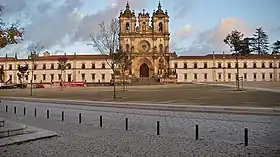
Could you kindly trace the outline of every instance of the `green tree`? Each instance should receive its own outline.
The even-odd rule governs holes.
[[[272,54],[280,54],[280,42],[278,39],[277,41],[273,43],[272,50]]]
[[[63,90],[63,79],[65,83],[65,70],[71,66],[69,62],[68,64],[68,60],[66,54],[63,56],[58,58],[58,69],[59,69],[61,73],[60,75],[61,75],[60,79],[61,83],[61,90]],[[63,74],[64,72],[64,76]]]
[[[37,68],[38,64],[37,63],[40,53],[44,47],[45,46],[43,46],[38,42],[33,42],[35,43],[31,43],[28,47],[27,49],[28,51],[28,60],[30,60],[31,64],[31,69],[30,67],[31,75],[31,80],[30,84],[31,84],[30,96],[34,95],[33,94],[32,90],[33,88],[34,72]]]
[[[269,46],[268,40],[268,36],[264,30],[263,31],[262,27],[258,27],[260,28],[257,28],[255,33],[253,35],[254,40],[253,41],[253,46],[252,44],[254,52],[256,52],[258,54],[268,54],[269,47],[268,44]]]
[[[118,66],[120,62],[120,58],[118,53],[120,48],[119,47],[119,22],[115,17],[107,26],[103,21],[99,26],[99,32],[90,34],[91,39],[92,41],[89,45],[93,46],[93,47],[98,49],[100,53],[104,55],[104,59],[112,71],[113,72],[112,76],[113,90],[113,98],[116,99],[116,79],[115,77],[117,73]]]
[[[251,38],[244,38],[243,40],[244,34],[238,31],[239,30],[235,30],[230,33],[232,34],[228,34],[224,40],[224,43],[228,45],[229,46],[231,51],[235,57],[236,59],[236,82],[237,90],[240,90],[239,69],[239,64],[238,60],[240,56],[243,56],[248,54],[252,51],[251,48],[251,44],[253,39]]]
[[[20,28],[20,22],[18,21],[14,23],[10,24],[5,23],[1,17],[1,14],[3,10],[4,12],[4,8],[0,3],[0,48],[4,48],[6,46],[10,44],[16,44],[23,40],[24,30],[24,28]]]

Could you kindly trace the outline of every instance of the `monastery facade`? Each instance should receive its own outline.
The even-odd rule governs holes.
[[[169,17],[168,12],[162,10],[161,4],[159,4],[157,10],[152,13],[152,16],[144,10],[136,17],[135,12],[131,10],[128,3],[126,9],[120,12],[119,20],[120,24],[120,46],[128,55],[132,62],[127,79],[140,78],[156,78],[162,81],[177,83],[202,82],[232,82],[236,81],[236,65],[237,67],[236,57],[230,54],[210,54],[203,56],[178,56],[170,51]],[[34,74],[34,83],[45,83],[58,82],[62,79],[67,82],[106,83],[110,82],[112,78],[112,71],[105,61],[106,55],[75,55],[64,55],[68,60],[69,66],[62,75],[58,67],[58,59],[64,56],[52,55],[48,52],[46,52],[38,58],[37,65]],[[280,55],[255,55],[251,54],[238,59],[239,75],[240,79],[247,81],[280,81]],[[27,64],[32,65],[29,59],[18,59],[16,57],[4,57],[0,58],[0,67],[3,71],[2,80],[5,82],[10,79],[12,83],[20,83],[19,79],[17,75],[19,66]],[[31,80],[30,75],[23,79],[27,84]]]

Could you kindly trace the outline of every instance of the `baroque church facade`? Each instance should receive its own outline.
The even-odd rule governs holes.
[[[131,67],[132,75],[138,77],[157,77],[165,75],[170,71],[170,58],[171,54],[169,48],[170,41],[169,24],[169,17],[167,11],[163,11],[160,2],[157,9],[151,15],[144,10],[136,16],[135,11],[131,10],[129,4],[127,3],[126,9],[120,12],[119,20],[120,26],[120,44],[121,48],[127,52],[131,58],[132,63]]]
[[[151,14],[144,11],[136,15],[127,3],[125,10],[121,11],[119,17],[120,30],[119,34],[120,42],[120,47],[127,53],[130,58],[132,63],[127,81],[131,83],[133,79],[146,78],[155,78],[161,82],[172,83],[211,82],[236,82],[237,76],[244,81],[280,81],[280,55],[257,55],[251,54],[236,60],[236,57],[230,54],[226,54],[222,53],[216,54],[209,52],[211,54],[200,56],[178,56],[170,51],[169,15],[167,11],[163,10],[160,2],[158,8]],[[101,55],[79,55],[75,53],[72,55],[68,54],[62,55],[52,55],[48,52],[44,52],[43,56],[39,56],[33,78],[33,83],[38,83],[49,84],[55,82],[60,82],[61,79],[66,82],[84,82],[88,84],[95,83],[109,83],[112,79],[112,70],[104,59],[109,56]],[[31,64],[31,61],[27,59],[18,59],[16,55],[13,58],[6,55],[6,57],[0,57],[0,64],[1,82],[20,83],[17,70],[19,66]],[[62,75],[58,67],[58,60],[62,57],[66,57],[68,61],[69,65]],[[24,78],[24,83],[30,83],[31,79],[30,75]],[[239,75],[236,74],[237,66],[239,70]]]

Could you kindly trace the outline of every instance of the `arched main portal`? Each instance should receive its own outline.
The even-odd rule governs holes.
[[[140,67],[140,77],[149,77],[149,68],[147,64],[145,63],[143,63]]]

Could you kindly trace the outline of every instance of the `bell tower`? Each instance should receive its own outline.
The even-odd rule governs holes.
[[[157,10],[153,12],[152,23],[153,31],[153,35],[155,39],[155,56],[157,56],[156,65],[157,70],[157,74],[160,78],[161,77],[169,72],[169,60],[170,56],[169,43],[170,39],[169,35],[169,18],[168,13],[166,10],[165,13],[162,9],[161,3],[159,2]]]
[[[129,3],[127,2],[126,8],[124,12],[122,11],[121,10],[119,18],[120,34],[119,33],[120,41],[120,46],[123,51],[131,53],[129,52],[133,51],[132,43],[132,39],[133,35],[134,34],[136,30],[135,31],[136,25],[136,19],[135,12],[133,11],[131,11]]]

